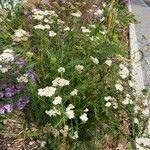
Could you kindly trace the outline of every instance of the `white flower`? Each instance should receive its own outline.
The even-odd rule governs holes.
[[[106,3],[102,3],[102,5],[105,9],[106,6]]]
[[[14,60],[14,57],[12,53],[7,53],[5,52],[1,54],[0,57],[0,62],[6,63],[11,62],[15,61]]]
[[[130,80],[128,80],[128,83],[130,87],[133,87],[134,85],[134,83]]]
[[[98,31],[103,35],[104,35],[108,32],[105,30],[103,31]]]
[[[26,36],[27,32],[26,31],[22,29],[17,29],[19,30],[15,30],[14,36],[18,38],[20,38]]]
[[[52,81],[52,85],[55,86],[60,86],[61,87],[69,85],[70,82],[69,81],[59,77],[56,78],[56,79]]]
[[[139,120],[136,118],[134,118],[134,122],[135,124],[139,124]]]
[[[105,17],[102,17],[100,20],[102,23],[105,19]]]
[[[46,28],[44,29],[50,29],[50,27],[47,23],[44,27]]]
[[[129,71],[127,67],[126,67],[122,64],[119,65],[119,66],[121,70],[119,72],[120,77],[123,79],[124,79],[129,76]]]
[[[2,52],[5,53],[13,53],[15,52],[11,49],[6,49]]]
[[[45,17],[42,15],[33,15],[33,18],[36,20],[41,20]]]
[[[130,98],[130,95],[128,94],[126,94],[126,97],[122,102],[124,105],[133,104],[133,102]]]
[[[50,21],[46,18],[45,20],[44,18],[44,22],[47,23]]]
[[[73,136],[71,137],[74,139],[78,139],[79,138],[78,133],[79,132],[75,131]]]
[[[104,97],[105,101],[108,101],[112,99],[112,97],[110,96],[106,96],[108,97]]]
[[[109,66],[111,66],[112,62],[109,58],[108,60],[105,61],[105,65],[106,64]]]
[[[99,9],[95,11],[94,14],[95,16],[99,16],[102,15],[102,14],[104,10],[103,9],[101,10]]]
[[[120,84],[119,83],[115,84],[116,91],[117,90],[122,92],[123,90],[123,86]]]
[[[41,141],[41,147],[45,147],[46,143],[45,141]]]
[[[68,27],[64,28],[64,31],[70,31],[70,29],[71,28]]]
[[[64,73],[65,72],[65,68],[64,67],[60,67],[58,70],[59,73]]]
[[[106,107],[110,107],[111,106],[111,102],[107,102],[105,105]]]
[[[4,73],[8,72],[9,68],[3,67],[1,68],[0,69],[2,73]]]
[[[61,112],[57,109],[54,107],[52,107],[54,108],[48,111],[46,109],[45,113],[51,117],[55,117],[57,115],[61,115]]]
[[[53,102],[54,106],[55,105],[61,104],[62,100],[63,99],[59,96],[55,97],[55,98]]]
[[[53,31],[49,31],[49,36],[52,37],[56,36],[56,33]]]
[[[66,109],[67,110],[74,109],[75,108],[74,105],[71,104],[70,103]]]
[[[91,56],[90,57],[93,62],[93,63],[98,64],[99,64],[99,60],[98,59]]]
[[[84,67],[83,65],[77,65],[76,64],[75,69],[80,72],[81,71],[85,68]]]
[[[38,94],[39,96],[43,96],[50,97],[55,94],[56,88],[54,87],[44,87],[46,88],[41,89],[43,88],[39,89],[38,90]]]
[[[39,25],[34,26],[34,29],[39,29],[44,30],[45,28],[45,26],[41,24],[37,24]]]
[[[87,107],[84,111],[84,112],[88,112],[89,110]]]
[[[18,77],[17,76],[17,80],[20,84],[22,82],[27,83],[28,81],[28,74],[23,74],[22,76]]]
[[[84,122],[88,121],[88,118],[86,113],[83,113],[79,118]]]
[[[85,33],[90,33],[91,31],[85,27],[81,27],[82,32]]]
[[[70,110],[66,111],[66,114],[69,119],[73,119],[75,116],[75,114],[73,110]]]
[[[81,15],[82,15],[80,11],[79,11],[75,13],[71,13],[72,16],[77,17],[81,17]]]
[[[72,109],[76,108],[71,104],[70,103],[66,109],[66,114],[69,119],[73,119],[75,116],[75,114],[73,110]]]
[[[96,25],[92,24],[94,25],[88,25],[92,28],[96,28]]]
[[[119,20],[116,20],[115,23],[118,24],[119,24]]]
[[[76,89],[75,89],[69,94],[72,96],[74,96],[78,94],[78,90]]]

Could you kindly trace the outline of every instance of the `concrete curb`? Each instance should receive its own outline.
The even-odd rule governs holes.
[[[138,46],[138,43],[136,35],[135,25],[134,24],[130,24],[129,28],[129,32],[130,48],[130,57],[133,63],[134,63],[131,74],[133,82],[135,83],[136,94],[139,95],[141,94],[143,89],[145,89],[143,74],[141,65],[140,60],[140,54]],[[147,150],[139,145],[140,144],[142,143],[144,146],[149,145],[150,145],[150,139],[144,138],[137,138],[135,142],[137,143],[136,145],[136,149],[139,150]],[[129,0],[128,8],[131,13],[132,11],[131,2]],[[147,116],[149,116],[149,109],[144,112],[144,114]],[[148,100],[146,98],[145,103],[146,104],[148,104]],[[146,5],[145,2],[144,5]],[[147,5],[146,7],[148,7]]]

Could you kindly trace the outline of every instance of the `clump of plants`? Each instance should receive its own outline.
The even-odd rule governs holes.
[[[21,106],[22,110],[27,104],[31,107],[26,108],[28,113],[27,117],[28,121],[33,122],[39,127],[39,132],[42,133],[43,140],[47,141],[47,146],[52,149],[98,149],[130,149],[133,145],[135,137],[141,133],[143,122],[147,120],[142,113],[146,107],[142,98],[140,99],[134,96],[134,85],[130,78],[130,73],[131,65],[129,59],[122,57],[126,54],[125,49],[119,42],[120,38],[118,27],[123,27],[127,25],[126,21],[119,20],[119,15],[113,13],[119,11],[119,7],[125,7],[117,3],[102,2],[96,3],[92,1],[83,1],[77,0],[73,2],[68,0],[66,1],[52,1],[49,3],[27,3],[23,5],[19,4],[15,7],[13,12],[7,18],[2,21],[6,26],[6,32],[10,34],[9,38],[11,39],[9,45],[13,50],[4,50],[0,56],[4,56],[7,51],[6,60],[0,57],[0,62],[4,60],[6,61],[4,65],[7,69],[3,74],[1,78],[2,82],[10,78],[10,73],[6,76],[7,72],[11,72],[15,70],[12,74],[11,83],[15,89],[18,84],[23,88],[17,93],[13,94],[10,101],[13,103],[19,93],[24,96],[17,101],[17,105]],[[7,68],[8,63],[7,59],[11,59],[11,66]],[[15,58],[19,59],[18,64],[14,63]],[[111,17],[115,17],[113,22],[109,22]],[[3,96],[1,96],[1,100],[4,101]],[[4,42],[2,47],[6,47]],[[0,90],[5,91],[5,87]],[[134,113],[135,106],[137,111]],[[14,56],[18,54],[19,58]],[[114,4],[118,4],[116,8]]]

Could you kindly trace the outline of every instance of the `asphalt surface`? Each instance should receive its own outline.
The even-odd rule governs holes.
[[[141,59],[139,61],[141,62],[142,70],[144,81],[145,86],[150,87],[150,7],[142,0],[131,0],[131,6],[133,14],[134,14],[137,21],[136,25],[135,23],[135,28],[137,40],[138,47],[140,52]],[[144,0],[147,1],[150,5],[150,0]]]

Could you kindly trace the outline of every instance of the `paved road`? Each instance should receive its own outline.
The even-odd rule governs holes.
[[[145,86],[146,86],[150,87],[150,7],[142,0],[131,0],[131,5],[132,11],[134,14],[136,18],[138,23],[135,25],[135,29],[138,43],[138,48],[140,49],[141,55],[141,63]],[[150,0],[145,0],[146,2],[150,4]]]

